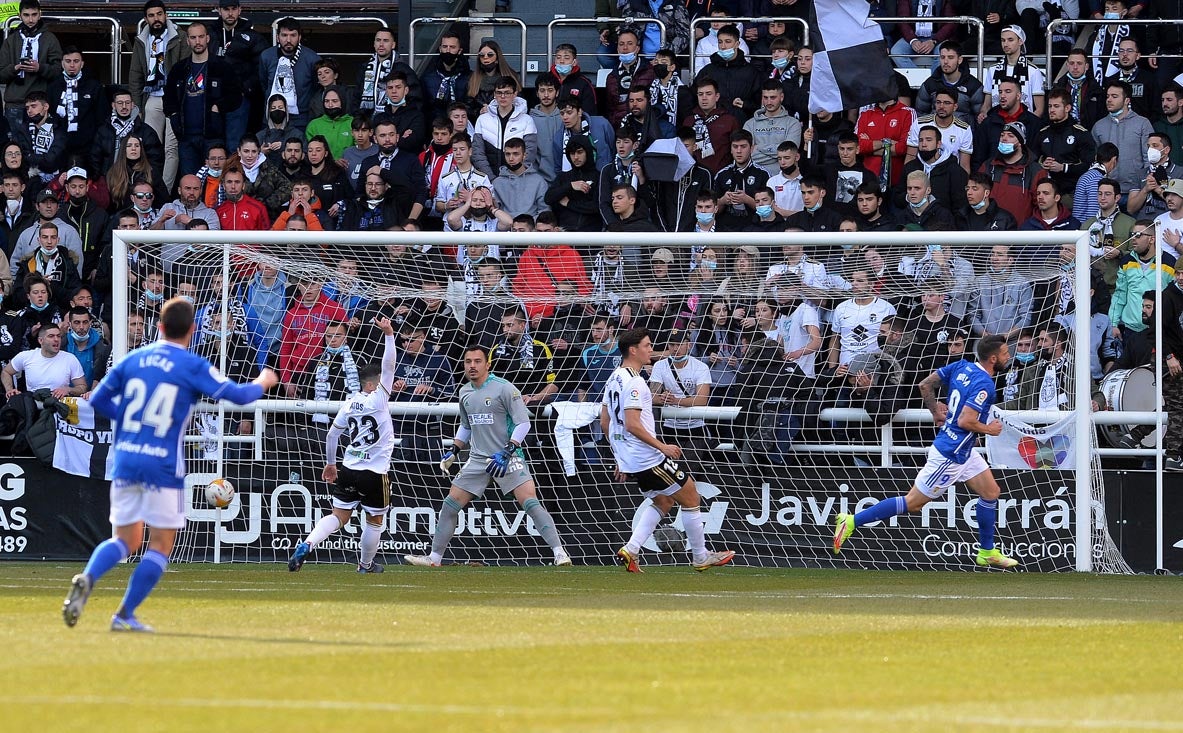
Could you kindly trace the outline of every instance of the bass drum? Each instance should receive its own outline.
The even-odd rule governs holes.
[[[1100,385],[1100,391],[1104,395],[1110,411],[1153,411],[1155,407],[1155,391],[1154,372],[1145,366],[1131,369],[1113,370],[1105,376]],[[1119,447],[1119,440],[1124,434],[1129,432],[1136,426],[1109,424],[1100,426],[1106,441],[1112,447]],[[1143,447],[1153,448],[1154,443],[1154,435],[1152,431],[1142,442]]]

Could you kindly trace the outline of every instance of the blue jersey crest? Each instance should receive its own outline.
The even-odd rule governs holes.
[[[976,434],[958,426],[958,421],[963,410],[967,406],[979,414],[979,420],[984,423],[988,418],[990,408],[995,400],[995,386],[993,378],[978,364],[964,360],[940,368],[936,372],[948,389],[948,413],[945,422],[939,429],[933,445],[943,456],[958,463],[964,463],[969,460],[976,443]]]

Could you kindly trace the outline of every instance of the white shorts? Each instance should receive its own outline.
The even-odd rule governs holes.
[[[163,529],[182,529],[185,524],[186,491],[181,489],[163,488],[148,486],[138,482],[115,480],[111,483],[110,498],[110,520],[113,527],[122,527],[142,522],[151,527]]]
[[[931,499],[938,499],[952,484],[967,481],[988,470],[988,463],[978,454],[974,452],[964,464],[948,459],[933,447],[930,447],[927,456],[927,461],[916,476],[915,487],[923,494]]]

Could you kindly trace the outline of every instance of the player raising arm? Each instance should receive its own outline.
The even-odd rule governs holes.
[[[482,346],[473,344],[464,351],[464,369],[468,382],[459,391],[460,424],[452,449],[443,456],[439,466],[446,476],[460,449],[470,446],[470,456],[454,480],[441,508],[432,541],[432,552],[427,556],[409,555],[403,558],[408,564],[429,567],[439,566],[446,548],[456,529],[460,512],[473,498],[482,496],[491,478],[503,494],[512,493],[553,552],[555,566],[571,565],[572,561],[563,547],[552,517],[536,496],[536,487],[521,451],[522,442],[530,430],[529,415],[518,389],[505,380],[489,373],[488,355]]]
[[[914,485],[907,495],[881,501],[856,514],[838,514],[833,539],[833,551],[837,555],[856,527],[920,509],[929,502],[941,496],[954,483],[961,482],[980,496],[976,511],[979,530],[979,550],[976,557],[977,565],[1004,568],[1014,567],[1019,563],[995,548],[995,527],[1000,489],[986,461],[973,450],[979,434],[995,436],[1001,434],[1001,422],[983,422],[995,399],[995,376],[1006,371],[1010,358],[1005,338],[1000,335],[987,335],[977,343],[975,364],[964,360],[943,367],[926,378],[918,385],[925,404],[940,427]],[[948,406],[935,399],[935,388],[941,382],[949,388]]]
[[[259,399],[279,381],[274,371],[266,369],[251,383],[243,386],[229,381],[205,359],[186,350],[195,331],[193,305],[180,297],[168,300],[161,309],[158,327],[163,339],[128,353],[103,379],[88,401],[96,412],[110,419],[115,432],[113,480],[111,486],[110,517],[115,536],[97,545],[82,573],[75,575],[62,611],[66,626],[75,626],[94,585],[105,573],[141,548],[145,525],[151,528],[148,547],[132,574],[126,593],[110,624],[113,631],[149,632],[153,630],[136,619],[135,611],[163,575],[178,531],[185,524],[184,461],[182,442],[193,406],[204,396],[214,401],[224,399],[241,406]]]
[[[727,564],[734,558],[734,551],[709,552],[706,547],[705,528],[700,512],[700,498],[693,478],[677,463],[683,454],[678,446],[664,443],[656,438],[651,391],[640,370],[650,364],[653,351],[652,342],[646,329],[633,329],[621,335],[618,343],[621,355],[621,364],[607,381],[601,409],[601,426],[608,437],[616,462],[618,480],[630,476],[640,490],[652,503],[643,510],[630,539],[616,553],[629,572],[642,573],[638,560],[642,546],[676,502],[681,508],[681,515],[692,553],[692,567],[698,571]]]
[[[372,363],[364,365],[358,372],[362,390],[351,395],[341,407],[328,432],[326,440],[326,465],[322,474],[324,480],[332,484],[333,511],[319,520],[307,538],[297,545],[288,563],[289,570],[294,572],[300,569],[313,549],[348,522],[354,511],[360,506],[365,515],[360,542],[359,573],[381,573],[385,568],[374,561],[380,540],[384,518],[389,509],[390,491],[389,470],[394,444],[394,434],[389,404],[397,358],[397,352],[393,328],[389,319],[383,317],[373,321],[384,334],[385,348],[380,368]],[[338,469],[338,441],[344,432],[348,438],[342,469]]]

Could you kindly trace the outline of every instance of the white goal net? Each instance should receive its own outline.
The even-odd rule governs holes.
[[[248,562],[282,562],[331,504],[322,474],[327,425],[358,381],[357,369],[382,355],[375,316],[390,317],[399,335],[399,360],[391,406],[398,443],[391,468],[391,503],[378,560],[426,553],[449,482],[436,465],[455,433],[463,348],[476,343],[489,351],[493,373],[513,383],[529,403],[533,421],[524,452],[542,498],[576,564],[611,564],[644,500],[634,486],[614,481],[614,461],[597,423],[604,382],[619,361],[615,340],[626,328],[647,328],[657,353],[649,375],[661,439],[681,446],[702,498],[708,545],[736,550],[738,565],[972,570],[976,544],[976,496],[959,484],[920,513],[861,528],[838,557],[829,548],[835,516],[908,492],[936,430],[916,384],[938,367],[968,357],[982,333],[1008,333],[1012,368],[997,379],[997,403],[1007,417],[1014,441],[990,449],[1002,492],[998,512],[998,546],[1031,570],[1130,571],[1106,528],[1106,501],[1092,420],[1094,360],[1107,358],[1100,344],[1076,337],[1078,307],[1087,323],[1102,305],[1078,294],[1075,232],[984,234],[953,232],[843,235],[747,234],[702,238],[674,235],[516,234],[454,237],[402,231],[385,233],[182,233],[118,232],[116,247],[132,246],[140,255],[127,283],[117,283],[114,319],[130,319],[127,332],[115,328],[117,354],[155,333],[146,267],[163,271],[163,294],[193,296],[199,313],[194,348],[234,379],[248,380],[265,364],[281,372],[282,387],[248,408],[206,406],[195,416],[187,443],[191,505],[179,559]],[[491,490],[464,508],[445,563],[548,564],[552,555],[521,506]],[[676,512],[661,523],[642,555],[645,564],[686,563],[688,545]],[[357,518],[316,550],[312,562],[355,562],[361,530]],[[213,477],[228,477],[239,490],[231,506],[219,512],[206,504],[201,489]],[[1106,277],[1105,262],[1096,262],[1083,279]]]

